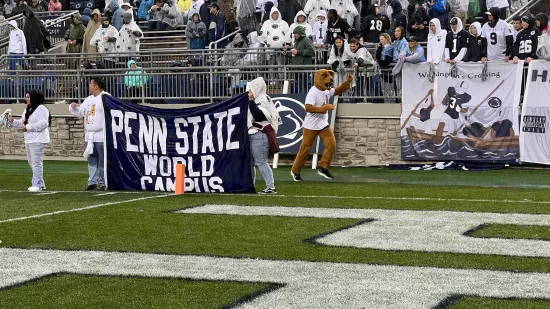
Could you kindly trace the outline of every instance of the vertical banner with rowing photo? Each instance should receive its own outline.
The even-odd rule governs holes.
[[[550,62],[542,60],[536,60],[529,63],[529,70],[527,76],[527,81],[522,108],[520,139],[521,161],[544,164],[550,164],[550,133],[548,129],[548,124],[550,120],[550,83]]]
[[[403,66],[403,99],[401,119],[402,160],[447,160],[478,161],[482,160],[511,161],[519,159],[519,125],[517,108],[519,104],[523,63],[515,65],[511,63],[497,62],[488,64],[487,72],[483,72],[483,65],[479,63],[460,63],[456,65],[457,74],[451,74],[451,65],[444,63],[437,66],[432,73],[433,83],[429,78],[430,70],[428,64],[408,65]],[[487,77],[483,82],[482,76]]]

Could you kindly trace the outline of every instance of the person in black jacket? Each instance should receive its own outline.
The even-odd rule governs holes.
[[[287,22],[288,26],[294,23],[294,19],[298,12],[304,9],[302,7],[297,0],[279,0],[278,3],[278,8],[283,20]]]
[[[391,1],[390,5],[393,11],[391,15],[390,33],[394,33],[395,29],[396,28],[400,26],[404,28],[405,29],[407,29],[407,18],[403,11],[401,3],[397,0],[392,0],[394,1]]]
[[[475,22],[470,25],[470,35],[467,39],[467,50],[465,58],[462,60],[465,62],[478,62],[480,61],[485,62],[487,57],[487,39],[481,36],[481,25],[479,22]]]
[[[34,12],[29,10],[24,13],[27,17],[23,30],[26,40],[27,46],[27,50],[29,54],[38,54],[44,52],[45,49],[50,47],[44,45],[45,39],[49,36],[48,32],[41,21],[34,15]]]
[[[537,59],[536,51],[538,46],[538,41],[541,34],[540,30],[535,26],[535,19],[531,16],[523,16],[521,19],[523,29],[518,33],[515,41],[512,56],[513,54],[513,61],[516,65],[519,60],[523,60],[527,63],[534,59]]]
[[[367,10],[367,16],[363,20],[361,26],[361,31],[364,42],[373,43],[378,43],[380,34],[386,32],[389,28],[390,23],[388,17],[380,14],[380,9],[378,4],[371,4]]]
[[[463,30],[462,22],[459,18],[453,17],[450,22],[451,27],[451,31],[447,33],[445,49],[444,53],[445,57],[445,61],[448,63],[454,63],[459,62],[463,60],[466,54],[467,50],[467,39],[469,36],[467,32]]]
[[[335,9],[329,9],[327,16],[328,22],[326,41],[325,43],[329,45],[333,45],[336,37],[339,36],[343,37],[345,39],[347,38],[351,30],[351,29],[346,20],[340,17]]]
[[[423,42],[427,41],[429,30],[429,25],[430,17],[423,3],[425,0],[414,0],[409,3],[408,10],[409,16],[408,29],[411,36],[416,36],[418,40]]]

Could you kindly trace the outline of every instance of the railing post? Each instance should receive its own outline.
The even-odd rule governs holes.
[[[210,101],[211,105],[213,103],[214,87],[214,74],[212,66],[210,66]]]
[[[82,91],[83,89],[81,88],[82,84],[82,80],[84,80],[85,82],[84,76],[81,76],[82,73],[84,73],[80,70],[77,70],[77,87],[78,101],[79,105],[81,103],[82,93],[83,95]]]

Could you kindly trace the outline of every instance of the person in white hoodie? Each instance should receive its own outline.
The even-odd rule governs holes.
[[[543,59],[549,61],[550,61],[550,32],[547,32],[539,37],[539,40],[537,48],[537,55],[539,59]]]
[[[304,8],[304,12],[308,15],[308,19],[309,23],[313,26],[315,23],[317,19],[318,13],[320,10],[327,11],[330,9],[330,4],[329,0],[308,0]]]
[[[116,45],[117,40],[119,36],[119,33],[115,27],[110,24],[109,18],[102,18],[102,26],[96,30],[90,42],[90,46],[96,46],[99,53],[109,54],[109,56],[113,56],[117,52]],[[115,65],[116,57],[106,57],[104,58],[107,68],[113,68]],[[102,56],[108,56],[107,54]]]
[[[266,83],[262,77],[259,77],[246,84],[249,98],[249,105],[247,122],[248,126],[248,131],[250,143],[250,148],[254,163],[259,169],[266,184],[266,188],[258,193],[267,194],[272,194],[277,193],[272,170],[267,162],[269,155],[270,149],[268,133],[276,135],[279,123],[279,115],[274,103],[266,93]],[[253,164],[252,171],[255,180],[256,171]]]
[[[435,18],[430,21],[429,26],[429,30],[427,48],[427,64],[438,64],[442,61],[444,57],[445,47],[446,42],[447,30],[441,29],[440,20]]]
[[[93,77],[90,82],[89,86],[90,94],[79,107],[76,103],[72,103],[69,107],[69,112],[74,116],[84,118],[86,148],[84,155],[88,162],[88,168],[89,174],[87,191],[99,189],[103,191],[106,190],[104,174],[104,138],[103,134],[104,126],[104,113],[102,95],[108,93],[104,91],[105,83],[100,77]]]
[[[18,28],[16,21],[12,20],[7,24],[10,32],[9,37],[9,46],[8,50],[9,56],[9,70],[12,71],[17,69],[17,65],[22,66],[24,62],[23,57],[27,52],[27,48],[26,39],[24,34],[22,30]]]
[[[260,31],[259,41],[267,47],[272,49],[267,51],[267,60],[269,65],[284,65],[284,56],[276,49],[283,48],[285,43],[288,42],[289,30],[288,24],[283,20],[279,11],[275,6],[270,11],[270,19],[264,22]],[[281,73],[278,78],[282,77]]]
[[[39,90],[31,90],[26,93],[25,99],[27,107],[19,120],[15,120],[11,116],[8,116],[8,122],[11,123],[12,127],[22,129],[24,132],[25,145],[28,162],[33,172],[32,181],[32,185],[28,189],[29,192],[38,192],[46,189],[46,185],[43,178],[43,156],[46,145],[50,143],[49,127],[51,124],[51,116],[48,109],[44,104],[44,96]]]
[[[304,27],[305,31],[307,37],[311,37],[313,33],[312,27],[307,21],[307,17],[304,11],[300,10],[296,15],[294,19],[294,23],[290,26],[289,31],[289,33],[288,38],[289,36],[291,42],[294,43],[295,39],[293,33],[294,29],[298,26],[300,26]]]

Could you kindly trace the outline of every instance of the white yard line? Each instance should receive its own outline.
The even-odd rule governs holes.
[[[158,195],[138,198],[120,201],[104,203],[100,204],[94,205],[78,208],[66,210],[62,210],[53,212],[38,214],[29,216],[13,218],[4,220],[0,220],[0,223],[4,223],[8,222],[19,221],[43,217],[72,212],[80,211],[107,206],[128,203],[133,202],[150,199],[172,196],[174,194],[166,194],[164,195]]]
[[[108,192],[104,193],[96,194],[93,196],[103,196],[117,194],[117,192]]]
[[[34,195],[52,195],[58,193],[55,191],[50,191],[52,192],[47,192],[37,193]]]

